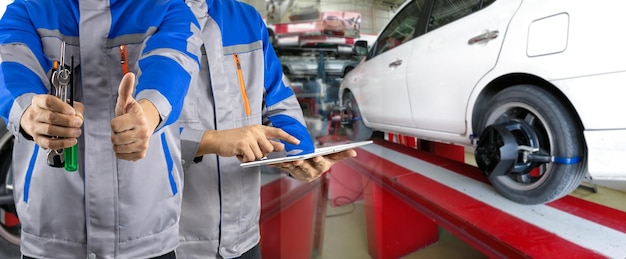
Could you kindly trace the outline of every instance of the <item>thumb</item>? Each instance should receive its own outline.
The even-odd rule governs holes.
[[[118,91],[118,97],[115,109],[115,115],[120,116],[126,113],[126,107],[130,102],[134,101],[133,97],[133,93],[135,89],[135,77],[134,73],[126,73],[122,79],[119,86]]]

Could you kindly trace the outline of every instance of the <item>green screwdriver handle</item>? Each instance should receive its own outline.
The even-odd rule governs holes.
[[[65,170],[69,172],[73,172],[77,170],[78,168],[78,144],[68,148],[65,148],[63,153],[64,157],[64,166]]]

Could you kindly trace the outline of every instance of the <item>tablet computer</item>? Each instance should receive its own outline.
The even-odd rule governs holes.
[[[316,148],[314,152],[312,153],[301,155],[288,156],[283,152],[284,156],[280,157],[270,158],[249,162],[241,163],[240,166],[245,168],[250,167],[280,163],[306,159],[312,158],[318,156],[322,156],[340,152],[343,151],[372,143],[373,141],[369,140],[367,141],[363,141],[341,144]]]

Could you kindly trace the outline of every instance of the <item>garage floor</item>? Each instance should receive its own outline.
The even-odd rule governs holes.
[[[339,207],[328,206],[324,240],[323,249],[320,259],[333,259],[337,258],[354,259],[360,259],[371,258],[368,253],[368,249],[366,228],[364,206],[362,202],[355,203],[346,205]],[[430,246],[403,257],[405,259],[460,258],[469,259],[488,258],[473,248],[440,227],[439,232],[439,241]],[[626,193],[602,187],[598,187],[598,193],[593,193],[585,189],[577,189],[571,195],[608,206],[619,210],[626,211]]]
[[[333,208],[331,205],[327,209],[327,218],[325,224],[325,232],[323,250],[320,259],[334,259],[338,258],[347,259],[362,259],[371,258],[368,252],[368,248],[366,228],[364,206],[362,202],[355,203]],[[408,255],[402,258],[409,259],[414,259],[427,258],[431,259],[444,258],[460,258],[469,259],[488,258],[483,255],[451,234],[440,228],[439,231],[439,241],[432,245],[414,253]]]
[[[367,234],[366,230],[364,206],[362,202],[355,203],[346,205],[339,207],[328,206],[326,213],[327,215],[324,236],[324,244],[322,253],[319,259],[333,259],[337,258],[350,259],[362,259],[371,258],[368,253]],[[403,257],[405,259],[436,258],[462,258],[466,259],[481,258],[488,258],[443,229],[439,228],[439,241],[430,246]],[[598,193],[593,193],[584,189],[577,189],[571,195],[591,201],[600,203],[619,210],[626,211],[626,193],[605,188],[599,186]]]
[[[325,226],[323,250],[319,258],[324,259],[344,258],[347,259],[358,259],[371,258],[368,252],[368,242],[367,237],[364,207],[362,201],[338,207],[328,206]],[[439,241],[432,245],[403,257],[404,259],[435,258],[465,258],[469,259],[478,258],[488,258],[476,250],[440,227],[439,230]],[[580,188],[569,194],[580,198],[622,211],[626,211],[626,192],[620,191],[598,186],[598,192],[594,193],[587,188]],[[472,164],[474,160],[472,154],[467,154],[466,159],[468,163]]]

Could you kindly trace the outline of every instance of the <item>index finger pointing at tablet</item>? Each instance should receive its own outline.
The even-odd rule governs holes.
[[[278,128],[268,128],[270,129],[266,132],[266,136],[271,139],[271,138],[275,138],[280,139],[292,144],[297,145],[300,143],[300,140],[292,136],[283,130]]]

